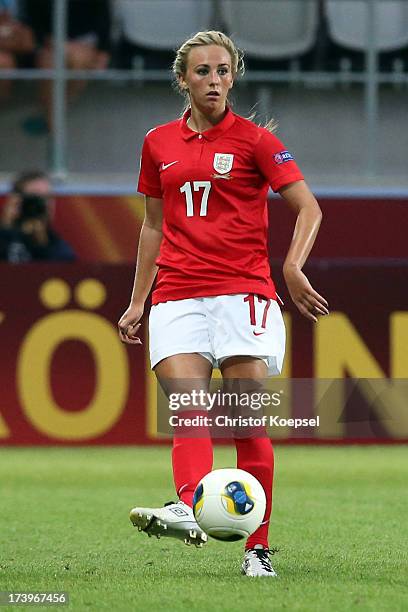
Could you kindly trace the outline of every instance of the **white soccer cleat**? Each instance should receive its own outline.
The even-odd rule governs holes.
[[[176,503],[170,502],[161,508],[147,508],[139,507],[133,508],[130,512],[130,519],[134,526],[138,528],[138,531],[144,531],[149,537],[154,536],[158,538],[163,536],[174,537],[181,540],[187,545],[193,544],[197,547],[201,547],[208,541],[208,536],[201,530],[196,521],[192,510],[188,505],[181,501]]]
[[[241,569],[241,573],[247,576],[254,577],[278,577],[272,566],[269,556],[269,550],[262,547],[262,545],[255,545],[255,547],[245,551],[245,557]]]

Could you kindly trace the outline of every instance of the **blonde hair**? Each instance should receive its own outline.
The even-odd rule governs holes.
[[[183,43],[176,53],[176,56],[172,66],[172,70],[177,82],[180,75],[185,76],[187,69],[188,56],[193,47],[202,46],[216,45],[224,48],[229,52],[231,59],[231,69],[234,79],[237,74],[243,75],[245,70],[242,51],[238,49],[232,40],[222,32],[213,30],[197,32],[195,35]]]
[[[175,80],[175,85],[178,91],[185,97],[186,103],[183,113],[190,105],[189,91],[179,85],[179,76],[185,76],[187,69],[188,57],[190,52],[194,47],[203,46],[216,45],[222,47],[228,51],[231,58],[231,70],[234,80],[237,75],[243,76],[245,72],[244,57],[244,53],[235,44],[232,39],[220,31],[210,30],[199,32],[184,42],[176,52],[176,56],[172,66],[172,70]],[[270,119],[264,126],[269,132],[274,132],[277,127],[277,123],[274,119]],[[255,113],[249,117],[250,121],[255,119]],[[231,106],[229,99],[227,103]]]

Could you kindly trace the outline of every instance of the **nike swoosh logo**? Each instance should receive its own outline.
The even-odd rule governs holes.
[[[165,170],[171,166],[177,163],[178,163],[179,160],[175,161],[174,161],[167,164],[162,163],[161,168],[160,166],[160,171],[164,171]]]
[[[264,334],[266,332],[258,332],[260,333],[253,331],[253,333],[255,336],[259,336]]]

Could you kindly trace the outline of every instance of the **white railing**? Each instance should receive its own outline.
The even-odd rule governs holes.
[[[364,107],[366,150],[365,175],[372,178],[377,170],[376,146],[376,137],[379,121],[379,88],[380,84],[408,85],[408,75],[401,71],[380,73],[378,66],[378,55],[375,44],[377,27],[375,6],[377,0],[366,0],[370,14],[366,52],[366,70],[361,73],[355,73],[344,67],[335,72],[310,71],[305,72],[300,69],[298,60],[291,61],[289,71],[247,71],[244,82],[259,84],[260,107],[267,108],[268,89],[261,86],[270,83],[302,84],[312,87],[332,87],[348,84],[360,84],[364,89]],[[53,81],[53,128],[51,136],[51,171],[56,178],[66,176],[67,118],[65,96],[66,85],[68,80],[146,82],[168,81],[169,75],[167,70],[145,70],[142,65],[132,70],[109,69],[101,71],[66,70],[64,64],[64,43],[66,36],[66,22],[67,0],[55,0],[53,24],[55,43],[54,47],[55,61],[53,70],[26,69],[0,70],[0,80],[38,80],[49,79]],[[214,0],[215,14],[219,0]]]

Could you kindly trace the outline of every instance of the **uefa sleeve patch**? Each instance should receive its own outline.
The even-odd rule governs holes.
[[[279,165],[286,162],[293,161],[294,161],[294,159],[290,152],[286,150],[285,150],[278,153],[274,154],[274,160],[277,165]]]

